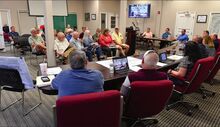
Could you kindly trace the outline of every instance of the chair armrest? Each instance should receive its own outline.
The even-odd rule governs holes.
[[[177,76],[171,75],[170,76],[172,77],[182,81],[183,81],[187,86],[191,83],[185,79],[185,78]]]

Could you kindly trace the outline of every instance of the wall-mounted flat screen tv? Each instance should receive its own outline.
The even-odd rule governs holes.
[[[151,4],[130,4],[128,10],[129,15],[128,13],[129,17],[130,18],[150,18],[150,16]]]

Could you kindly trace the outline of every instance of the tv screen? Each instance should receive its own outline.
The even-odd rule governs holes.
[[[129,11],[128,9],[129,14],[129,18],[150,18],[150,12],[151,4],[130,4],[129,7]]]

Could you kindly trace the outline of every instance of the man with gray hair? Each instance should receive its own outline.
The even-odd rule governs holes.
[[[160,80],[164,80],[168,79],[168,77],[166,73],[157,71],[156,69],[157,65],[158,60],[159,62],[159,57],[157,53],[153,50],[148,50],[144,55],[142,61],[142,69],[141,69],[137,72],[130,73],[126,78],[121,88],[121,93],[125,98],[127,97],[130,90],[130,86],[132,82],[137,81],[151,81]]]
[[[82,51],[77,50],[71,54],[69,58],[70,62],[71,69],[62,71],[61,73],[56,76],[56,77],[52,82],[52,86],[53,88],[58,90],[58,97],[66,96],[71,95],[81,94],[94,92],[98,92],[103,91],[104,78],[101,72],[97,70],[90,70],[86,68],[87,64],[87,61],[85,53]]]

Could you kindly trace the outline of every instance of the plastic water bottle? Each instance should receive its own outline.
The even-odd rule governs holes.
[[[109,66],[111,67],[109,69],[111,74],[115,73],[114,72],[113,62],[112,64],[111,62]]]

